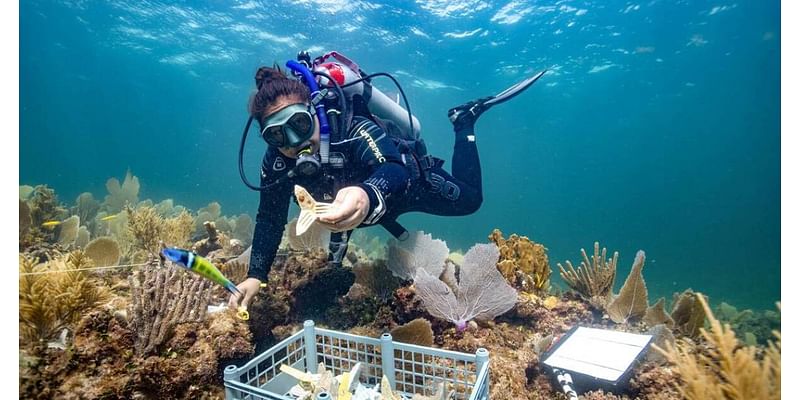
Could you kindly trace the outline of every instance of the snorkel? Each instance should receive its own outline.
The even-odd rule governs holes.
[[[295,75],[299,75],[310,89],[310,100],[313,107],[317,110],[316,114],[319,120],[320,126],[320,158],[323,165],[328,164],[329,158],[330,134],[330,128],[324,106],[322,101],[326,94],[321,92],[317,83],[308,67],[303,63],[293,60],[289,60],[285,65],[293,71]]]

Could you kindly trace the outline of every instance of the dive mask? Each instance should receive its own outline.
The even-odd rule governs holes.
[[[294,147],[299,146],[313,135],[315,127],[315,121],[312,108],[303,103],[294,103],[266,117],[263,123],[264,128],[261,133],[262,138],[270,145],[283,148]]]

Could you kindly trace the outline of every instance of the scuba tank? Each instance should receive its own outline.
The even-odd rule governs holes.
[[[370,83],[369,78],[378,75],[387,76],[394,80],[390,75],[382,73],[367,76],[354,62],[334,51],[314,59],[312,71],[321,72],[335,80],[335,84],[323,75],[317,75],[317,81],[321,87],[332,87],[336,84],[341,87],[349,102],[356,96],[361,96],[370,112],[381,119],[393,122],[399,130],[404,140],[418,140],[420,135],[420,124],[417,118],[408,112],[408,106],[404,108]],[[334,58],[338,61],[326,61],[330,58]],[[328,95],[335,95],[332,91]],[[402,91],[398,84],[398,88]]]

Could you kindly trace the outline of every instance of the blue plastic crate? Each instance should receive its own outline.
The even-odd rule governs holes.
[[[224,371],[224,382],[226,390],[226,399],[269,400],[295,400],[286,393],[297,383],[296,379],[280,371],[280,365],[286,364],[296,369],[316,373],[318,364],[322,362],[335,376],[350,371],[356,363],[361,362],[361,382],[370,386],[380,383],[382,376],[386,375],[396,393],[410,397],[414,394],[432,395],[436,384],[444,380],[450,390],[455,390],[455,398],[461,400],[485,400],[489,398],[489,352],[481,347],[473,354],[444,350],[392,341],[391,335],[385,332],[380,339],[359,336],[315,327],[314,321],[305,321],[303,329],[277,344],[241,367],[227,366]]]

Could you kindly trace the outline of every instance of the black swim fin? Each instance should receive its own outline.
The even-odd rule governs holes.
[[[518,95],[533,84],[548,71],[544,70],[517,83],[495,95],[478,99],[453,108],[448,111],[448,117],[454,125],[456,129],[460,131],[461,127],[472,126],[481,114],[493,106],[507,101]]]
[[[493,96],[488,100],[483,103],[486,109],[494,105],[500,104],[511,99],[519,94],[532,85],[548,71],[544,70],[515,84],[501,92]]]

